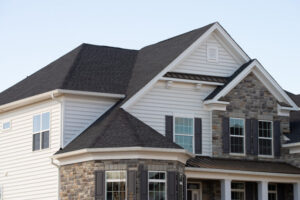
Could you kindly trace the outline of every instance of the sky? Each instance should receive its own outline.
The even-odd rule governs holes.
[[[108,1],[100,0],[17,0],[0,0],[0,75],[0,91],[4,90],[38,70],[83,43],[112,46],[133,49],[139,49],[145,46],[203,26],[218,21],[222,25],[251,58],[257,58],[283,88],[300,95],[300,0],[228,0],[224,1],[216,0],[153,0],[149,1],[137,0],[112,0]]]

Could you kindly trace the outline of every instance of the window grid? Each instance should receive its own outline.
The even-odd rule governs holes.
[[[245,184],[240,182],[232,182],[231,185],[231,192],[232,200],[245,200]]]
[[[275,184],[269,184],[268,187],[268,200],[277,200],[277,185]]]
[[[125,200],[126,198],[126,180],[127,178],[126,171],[107,171],[106,174],[106,200]]]
[[[194,119],[192,118],[175,117],[174,120],[174,127],[175,143],[176,143],[181,146],[185,149],[192,153],[193,153],[194,149]]]
[[[259,121],[259,134],[258,139],[259,145],[258,143],[259,149],[259,155],[266,156],[272,156],[273,154],[273,133],[272,122],[270,121]]]
[[[244,126],[245,128],[245,123],[244,119],[234,118],[230,118],[230,152],[233,154],[244,154],[245,150],[245,141],[244,136],[245,138],[244,130],[245,132]]]
[[[166,200],[166,172],[154,171],[149,171],[148,174],[148,195],[148,199],[151,200]]]
[[[46,112],[41,114],[35,115],[33,117],[33,151],[37,151],[42,149],[46,149],[50,147],[50,112]]]

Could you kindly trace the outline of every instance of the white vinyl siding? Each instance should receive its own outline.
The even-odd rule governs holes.
[[[12,200],[49,200],[58,199],[58,168],[51,164],[51,160],[50,157],[60,149],[60,137],[61,105],[55,101],[43,101],[45,102],[38,103],[12,111],[0,115],[0,120],[9,118],[14,126],[7,134],[0,134],[0,184],[3,189],[3,199]],[[46,112],[50,112],[50,128],[51,132],[50,137],[50,148],[40,151],[32,152],[32,145],[33,123],[33,116],[39,113],[43,113]]]
[[[71,97],[65,97],[63,101],[63,110],[64,116],[63,127],[63,146],[67,145],[70,142],[80,134],[87,128],[104,113],[116,103],[116,99],[104,98],[81,98],[73,96]]]
[[[200,74],[216,76],[224,76],[226,77],[232,75],[243,63],[234,58],[234,57],[225,46],[221,43],[216,35],[212,34],[206,41],[201,44],[188,56],[177,66],[171,71],[176,72],[195,74]],[[208,47],[217,49],[218,54],[217,58],[215,62],[211,62],[208,58]]]
[[[203,102],[202,102],[205,97],[215,89],[215,87],[209,86],[202,86],[200,90],[196,88],[195,84],[173,83],[171,87],[166,88],[166,82],[160,81],[154,85],[154,87],[145,94],[134,104],[128,108],[128,112],[129,112],[136,117],[145,123],[150,126],[163,135],[165,135],[165,115],[179,116],[176,114],[187,114],[195,117],[202,118],[203,127],[202,131],[202,149],[203,155],[211,155],[212,138],[211,121],[211,112],[204,108]]]

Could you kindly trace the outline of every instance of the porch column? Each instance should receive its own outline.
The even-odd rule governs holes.
[[[299,200],[300,198],[300,182],[296,183],[294,183],[293,186],[293,190],[294,198],[292,199],[297,200]]]
[[[224,200],[231,200],[231,180],[229,179],[224,179],[226,180],[221,180],[221,199]]]
[[[267,200],[268,198],[268,182],[264,181],[260,182],[258,182],[258,200]]]

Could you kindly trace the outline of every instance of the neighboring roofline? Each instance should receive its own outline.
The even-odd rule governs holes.
[[[80,91],[74,90],[56,89],[51,91],[36,95],[19,100],[4,104],[0,106],[0,113],[1,113],[14,109],[31,104],[49,99],[52,99],[61,95],[66,94],[80,95],[87,96],[102,97],[120,99],[125,98],[125,95],[123,94],[102,93],[96,92]]]
[[[130,159],[144,159],[167,160],[175,160],[181,162],[185,164],[188,159],[189,159],[195,156],[193,154],[184,149],[163,148],[139,147],[122,147],[118,148],[89,148],[58,154],[53,155],[52,158],[59,161],[60,165],[65,165],[74,163],[90,161],[95,160],[109,160]]]
[[[225,96],[237,85],[248,75],[252,72],[256,75],[257,75],[253,70],[254,68],[259,70],[263,75],[274,87],[281,96],[293,107],[288,110],[294,110],[298,111],[299,109],[295,102],[292,100],[280,86],[273,78],[264,68],[260,63],[260,62],[255,59],[243,70],[220,91],[211,99],[207,100],[208,101],[218,101],[220,98]],[[279,97],[280,96],[272,94],[278,99],[279,98]]]
[[[186,49],[177,57],[167,66],[150,81],[138,91],[120,107],[125,109],[129,107],[138,99],[149,89],[160,79],[169,71],[173,68],[183,59],[187,56],[199,45],[208,38],[211,33],[217,29],[240,55],[247,63],[250,59],[250,58],[240,47],[231,37],[224,29],[220,24],[216,22],[202,35]]]
[[[294,173],[289,174],[285,173],[280,173],[262,172],[252,171],[234,170],[220,169],[212,168],[214,169],[209,168],[191,167],[186,167],[185,170],[187,172],[201,172],[218,173],[232,174],[245,175],[263,176],[286,177],[293,178],[300,178],[300,174],[292,174]]]

